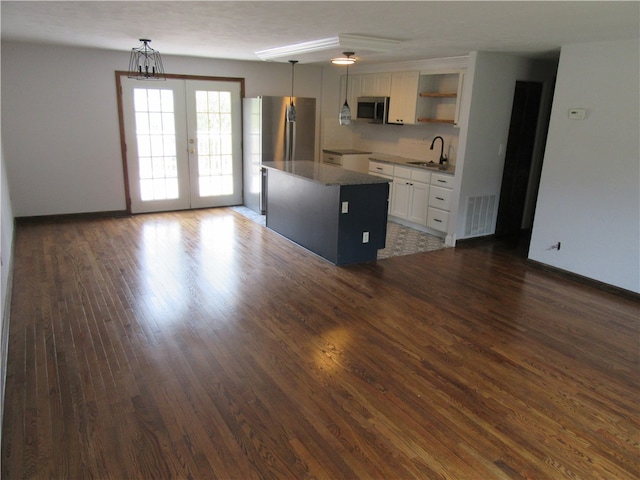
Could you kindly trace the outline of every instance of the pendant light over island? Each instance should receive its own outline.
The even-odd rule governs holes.
[[[339,121],[340,125],[351,125],[351,111],[347,101],[348,91],[349,65],[355,63],[355,59],[351,57],[355,52],[343,52],[346,57],[341,57],[332,59],[332,63],[338,65],[346,65],[347,69],[345,89],[345,101],[343,105],[340,110],[339,117]]]

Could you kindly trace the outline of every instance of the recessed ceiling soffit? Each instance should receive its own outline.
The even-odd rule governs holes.
[[[402,41],[396,40],[386,39],[354,35],[340,34],[338,36],[277,47],[256,51],[255,53],[261,60],[268,61],[287,61],[291,58],[295,58],[301,61],[316,61],[320,58],[318,52],[322,52],[321,56],[325,56],[328,62],[332,56],[331,53],[340,52],[347,50],[354,51],[360,57],[369,53],[376,53],[387,52],[398,46]]]

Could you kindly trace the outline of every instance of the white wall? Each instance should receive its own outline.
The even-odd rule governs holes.
[[[562,48],[539,192],[529,253],[530,259],[635,292],[640,292],[640,150],[638,136],[640,130],[639,65],[640,50],[638,40],[570,45]],[[569,120],[568,109],[574,107],[586,108],[589,114],[585,120]],[[549,250],[550,246],[561,241],[561,250]]]
[[[516,81],[539,81],[551,84],[556,68],[555,62],[543,62],[515,56],[486,52],[471,52],[469,59],[469,64],[465,81],[465,91],[461,108],[461,117],[467,121],[461,124],[456,172],[456,178],[460,185],[459,203],[454,202],[450,219],[456,225],[455,234],[457,239],[465,238],[465,222],[467,203],[469,197],[496,195],[496,206],[492,219],[492,234],[495,230],[495,222],[500,192]]]
[[[4,409],[5,373],[6,373],[7,345],[9,323],[10,305],[11,301],[9,287],[11,282],[12,268],[12,261],[14,226],[14,222],[5,165],[2,142],[0,141],[0,242],[0,256],[1,260],[0,275],[0,386],[0,418],[1,420]]]
[[[125,200],[114,71],[128,68],[129,52],[50,46],[13,42],[2,42],[2,137],[4,142],[6,166],[11,182],[13,209],[16,217],[125,210]],[[245,96],[250,97],[260,95],[291,95],[291,66],[287,63],[246,62],[185,57],[162,56],[167,73],[245,78]],[[295,95],[321,98],[322,71],[321,67],[300,65],[295,66]]]

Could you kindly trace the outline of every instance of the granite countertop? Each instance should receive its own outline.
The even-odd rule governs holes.
[[[362,154],[372,154],[372,152],[370,151],[364,151],[353,149],[323,149],[323,152],[326,153],[338,155]]]
[[[315,182],[327,185],[359,185],[370,184],[389,183],[388,179],[345,169],[312,161],[287,161],[285,162],[263,162],[262,166],[268,169],[273,169]]]
[[[455,175],[455,165],[450,165],[442,166],[437,163],[427,162],[427,165],[413,165],[408,162],[422,162],[419,160],[394,155],[375,153],[371,153],[370,160],[396,164],[413,168],[419,168],[431,171],[435,171],[446,174]]]

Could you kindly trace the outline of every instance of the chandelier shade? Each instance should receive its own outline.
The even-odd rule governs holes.
[[[139,80],[166,80],[161,57],[159,51],[152,49],[148,44],[152,41],[148,39],[139,39],[142,44],[140,47],[132,49],[130,59],[128,73],[128,78]]]

